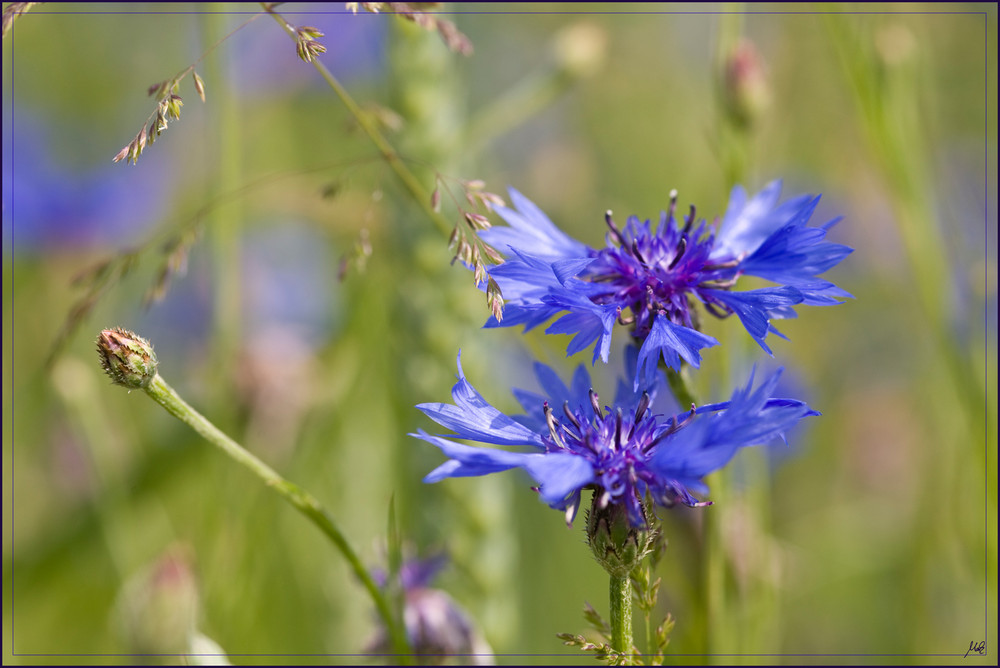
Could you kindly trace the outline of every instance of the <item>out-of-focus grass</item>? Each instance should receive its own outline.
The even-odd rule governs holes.
[[[451,265],[445,241],[395,184],[340,105],[273,22],[257,21],[219,49],[204,107],[189,88],[182,116],[134,166],[102,172],[151,108],[144,87],[181,69],[202,51],[199,16],[66,15],[66,6],[45,5],[20,18],[4,44],[4,508],[4,662],[128,661],[84,655],[128,652],[114,625],[115,601],[127,580],[178,542],[189,549],[200,587],[200,628],[242,663],[259,663],[254,654],[362,653],[375,621],[370,603],[336,554],[308,524],[146,399],[106,385],[91,349],[99,328],[130,325],[157,345],[163,373],[195,406],[329,506],[366,559],[377,566],[390,496],[394,494],[403,535],[424,549],[447,547],[455,563],[439,580],[481,623],[494,647],[504,663],[561,661],[556,632],[583,632],[582,602],[606,609],[607,583],[575,529],[538,501],[518,474],[421,484],[441,455],[405,435],[428,422],[412,405],[447,399],[460,347],[467,375],[491,402],[512,410],[511,384],[531,387],[527,348],[569,371],[562,339],[479,328],[488,312],[466,271]],[[748,653],[893,655],[886,662],[958,662],[971,641],[985,640],[995,653],[996,584],[996,229],[995,108],[995,7],[969,4],[953,14],[888,13],[822,17],[828,6],[754,7],[741,26],[767,62],[773,102],[752,133],[748,189],[783,176],[786,194],[823,192],[816,223],[844,213],[830,238],[858,249],[831,275],[857,299],[833,308],[806,308],[779,328],[792,339],[772,346],[791,386],[824,414],[794,436],[791,450],[760,483],[760,460],[741,457],[716,507],[663,512],[668,540],[660,602],[678,619],[669,650],[689,662],[838,662],[848,657],[748,657]],[[390,29],[391,16],[289,17],[298,24],[365,26],[398,48],[380,75],[345,51],[329,64],[366,73],[346,80],[356,98],[411,110],[411,121],[390,139],[451,177],[484,178],[491,190],[516,186],[573,236],[595,245],[603,238],[603,211],[657,217],[672,187],[709,218],[723,214],[728,195],[717,151],[713,59],[720,17],[709,13],[573,15],[561,4],[551,14],[469,13],[456,18],[477,49],[467,61],[445,54],[436,37]],[[106,217],[132,213],[128,244],[184,222],[212,196],[223,158],[215,115],[231,94],[240,184],[256,183],[239,198],[235,235],[244,250],[268,238],[253,257],[277,256],[281,234],[300,233],[330,261],[308,269],[319,303],[254,264],[220,266],[210,240],[199,243],[165,301],[146,312],[137,306],[156,269],[148,259],[101,303],[48,374],[41,364],[75,296],[71,276],[127,243],[61,244],[83,217],[72,200],[44,215],[16,186],[38,158],[28,128],[47,139],[40,187],[54,199],[90,175],[159,189],[161,196],[105,202]],[[548,107],[471,154],[433,122],[437,110],[459,125],[545,62],[555,32],[579,20],[594,25],[608,40],[605,66]],[[236,343],[212,347],[219,274],[241,276]],[[867,68],[877,99],[913,114],[874,131],[857,105],[851,68]],[[720,531],[723,615],[707,617],[704,522],[708,512]],[[761,353],[746,345],[747,359],[724,360],[720,349],[705,351],[703,390],[709,399],[725,398],[720,369],[754,361]],[[373,251],[365,269],[337,282],[336,259],[352,248],[365,229]],[[269,310],[269,289],[304,308],[295,323]],[[901,168],[922,176],[919,200],[895,186]],[[246,71],[263,48],[287,73]],[[52,225],[54,239],[37,245],[23,225]],[[737,322],[707,324],[735,348]],[[304,664],[365,659],[288,656],[271,659]],[[956,387],[955,357],[975,387]],[[922,270],[938,271],[930,288],[917,289]],[[598,384],[608,389],[615,370],[597,369]],[[909,130],[901,140],[887,138],[899,122]],[[906,246],[913,233],[940,241]],[[324,199],[319,193],[335,182],[340,194]]]

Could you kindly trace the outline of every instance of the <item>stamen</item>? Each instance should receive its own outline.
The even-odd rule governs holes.
[[[740,260],[736,259],[725,262],[703,266],[703,271],[712,271],[720,269],[734,268],[740,264]]]
[[[685,222],[685,226],[682,232],[682,235],[685,236],[689,233],[692,227],[695,220],[696,212],[696,207],[692,204],[690,207],[690,212],[689,217],[686,218]]]
[[[611,495],[606,489],[602,495],[598,502],[599,508],[603,509],[607,507],[611,500]]]
[[[678,192],[676,189],[672,189],[669,194],[670,202],[668,214],[671,219],[674,215],[676,208],[678,196]]]
[[[589,396],[591,403],[591,405],[598,419],[603,419],[603,415],[599,403],[599,398],[597,394],[591,388],[589,391]]]
[[[735,276],[723,281],[724,280],[705,281],[697,286],[701,288],[714,289],[727,289],[732,288],[736,283],[739,277]]]
[[[691,423],[694,419],[696,415],[696,405],[692,402],[690,411],[686,417],[682,420],[677,423],[676,430],[678,430],[686,426]]]
[[[623,445],[621,440],[622,418],[622,412],[620,406],[616,412],[616,418],[615,437],[614,441],[615,445],[615,449],[619,451],[623,449]]]
[[[558,432],[559,422],[554,416],[552,410],[547,401],[543,403],[543,409],[550,434],[554,442],[562,449],[567,449]]]
[[[612,218],[612,211],[607,209],[605,216],[605,220],[613,236],[621,247],[627,249],[628,246],[624,238],[614,222]]]
[[[656,437],[643,447],[643,452],[647,453],[655,446],[669,436],[675,433],[688,424],[695,418],[696,405],[692,403],[691,410],[683,420],[676,420],[676,416],[669,419],[667,423],[668,427]]]
[[[643,306],[642,320],[651,322],[657,313],[665,313],[662,308],[663,305],[658,301],[656,293],[652,285],[647,284],[645,291],[645,302]]]
[[[570,442],[578,440],[579,429],[576,435],[565,425],[561,423],[560,428],[565,435],[570,439]]]
[[[676,432],[677,428],[673,426],[665,430],[656,437],[643,446],[642,450],[644,454],[646,454],[662,441],[669,436]]]
[[[644,391],[637,406],[634,419],[636,425],[641,420],[650,404],[650,400],[648,392]]]
[[[637,421],[633,421],[633,422],[630,426],[628,433],[626,437],[627,441],[631,442],[634,433],[637,425]]]
[[[638,247],[637,240],[633,239],[631,246],[631,250],[632,254],[643,266],[649,268],[647,263],[640,252]]]
[[[713,303],[708,301],[704,301],[703,304],[706,310],[712,315],[720,319],[728,317],[732,312],[726,306],[725,310],[721,310]]]
[[[574,426],[578,431],[581,429],[581,425],[577,419],[570,410],[568,400],[564,402],[563,407],[563,411],[566,417]]]
[[[565,513],[565,518],[567,526],[571,527],[577,511],[577,503],[572,503],[567,506]]]
[[[672,261],[668,266],[668,270],[674,268],[678,263],[682,257],[686,249],[687,245],[687,237],[682,237],[677,245],[676,249],[676,253]]]
[[[591,452],[599,457],[600,455],[600,451],[602,446],[596,445],[593,441],[590,433],[589,432],[577,441],[577,442]]]

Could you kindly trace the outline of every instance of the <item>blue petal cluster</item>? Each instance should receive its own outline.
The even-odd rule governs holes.
[[[525,332],[561,314],[545,331],[572,335],[568,355],[594,346],[593,362],[600,356],[607,363],[615,322],[628,326],[640,350],[633,389],[651,382],[661,357],[669,368],[679,369],[681,359],[698,368],[702,349],[719,344],[717,340],[698,331],[697,302],[710,314],[723,318],[735,313],[751,336],[770,355],[765,339],[770,331],[782,336],[770,322],[775,319],[796,317],[792,307],[799,304],[830,305],[852,296],[819,276],[852,252],[852,248],[823,240],[838,218],[818,227],[807,226],[820,196],[800,195],[778,205],[781,183],[775,180],[750,200],[741,186],[734,188],[719,232],[702,220],[697,223],[694,208],[681,222],[674,217],[675,201],[656,227],[631,216],[620,230],[607,212],[606,220],[609,230],[605,248],[593,249],[563,234],[536,205],[511,188],[513,208],[495,207],[498,214],[510,225],[481,232],[480,237],[509,256],[506,262],[489,270],[507,300],[502,323],[491,317],[486,327],[524,325]],[[735,292],[740,275],[754,275],[775,282],[778,286]]]
[[[403,597],[403,622],[410,645],[417,654],[437,656],[456,655],[467,657],[476,664],[492,655],[493,651],[466,612],[445,592],[430,586],[432,580],[445,564],[448,558],[443,553],[424,559],[404,559],[399,572],[399,576]],[[380,625],[365,651],[372,653],[388,653],[392,650],[386,629]],[[387,585],[387,573],[381,569],[377,569],[371,574],[381,588]]]
[[[448,562],[448,556],[442,552],[423,559],[413,558],[407,558],[403,560],[399,570],[399,579],[403,590],[408,591],[416,589],[429,587],[432,581]],[[378,586],[384,588],[388,583],[388,573],[380,568],[373,568],[371,572],[372,577]]]
[[[449,477],[479,476],[521,467],[536,481],[538,493],[549,506],[565,511],[568,524],[572,522],[580,505],[582,489],[592,488],[602,508],[609,503],[623,504],[633,527],[646,525],[641,503],[647,491],[656,503],[667,508],[678,503],[690,506],[708,505],[696,500],[690,492],[706,493],[702,477],[726,464],[740,448],[784,438],[784,432],[804,417],[819,414],[801,401],[772,398],[780,370],[753,389],[753,373],[745,387],[736,389],[729,401],[679,411],[671,404],[669,417],[652,410],[663,375],[654,373],[654,383],[641,393],[631,383],[620,383],[613,408],[601,406],[584,365],[579,366],[568,386],[549,367],[536,362],[534,371],[544,394],[513,390],[526,414],[509,417],[488,403],[466,379],[458,359],[458,381],[452,389],[453,404],[429,403],[417,406],[431,419],[455,433],[450,435],[410,434],[438,447],[450,459],[426,476],[425,482],[436,482]],[[457,444],[454,438],[501,446],[528,446],[529,452]],[[629,373],[635,373],[636,354],[629,356]]]

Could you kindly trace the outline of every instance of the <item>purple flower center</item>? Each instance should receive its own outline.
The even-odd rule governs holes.
[[[738,276],[737,262],[711,263],[710,258],[716,232],[702,221],[696,227],[694,206],[681,228],[674,217],[675,200],[671,202],[670,213],[663,214],[658,228],[654,234],[649,221],[642,223],[635,217],[629,217],[623,231],[618,229],[609,211],[605,218],[610,230],[607,247],[596,252],[595,260],[579,278],[594,285],[588,295],[593,302],[600,305],[615,304],[623,311],[628,308],[632,314],[619,313],[619,322],[625,325],[634,324],[633,336],[642,340],[648,335],[656,314],[663,314],[675,324],[697,330],[697,322],[693,321],[692,296],[706,305],[713,314],[723,317],[732,312],[728,307],[700,293],[701,288],[730,289]]]
[[[658,416],[649,412],[650,397],[644,392],[633,415],[625,415],[620,408],[615,411],[601,409],[597,394],[590,390],[591,410],[581,408],[571,410],[567,401],[562,407],[565,421],[558,420],[548,402],[542,404],[550,434],[542,437],[548,454],[566,453],[584,457],[592,464],[598,482],[601,506],[611,503],[623,503],[635,524],[642,515],[641,502],[646,489],[650,489],[657,500],[667,506],[679,501],[688,502],[690,498],[686,491],[682,494],[672,492],[673,488],[684,489],[677,482],[666,481],[649,466],[648,462],[656,447],[665,439],[686,425],[694,416],[694,411],[686,419],[669,418],[665,424],[658,420]]]

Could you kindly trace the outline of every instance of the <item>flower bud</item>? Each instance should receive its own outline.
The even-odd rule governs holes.
[[[624,503],[607,503],[602,507],[602,493],[595,492],[591,508],[587,518],[587,530],[588,542],[596,559],[611,576],[624,577],[637,567],[648,552],[651,533],[648,527],[635,527],[630,525]]]
[[[592,23],[580,22],[560,30],[556,35],[553,48],[557,62],[564,71],[574,77],[584,77],[592,75],[601,69],[606,58],[607,44],[607,36],[603,29]]]
[[[117,629],[129,650],[139,654],[173,654],[188,653],[195,635],[198,613],[198,588],[193,570],[191,553],[185,546],[173,546],[161,554],[155,562],[139,571],[128,579],[119,594],[115,608]]]
[[[917,48],[916,39],[911,31],[904,26],[897,24],[892,24],[879,31],[875,38],[876,51],[882,63],[888,68],[898,67],[912,60]]]
[[[724,62],[723,81],[723,90],[727,111],[739,123],[744,126],[751,125],[770,104],[771,93],[762,58],[753,43],[743,39],[729,52]]]
[[[157,374],[157,360],[151,344],[146,340],[123,328],[113,328],[102,331],[97,340],[97,349],[101,358],[102,366],[114,383],[132,389],[139,389],[147,387],[149,383]]]

